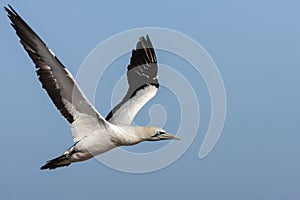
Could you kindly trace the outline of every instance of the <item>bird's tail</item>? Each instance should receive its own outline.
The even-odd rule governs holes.
[[[59,167],[69,166],[71,163],[72,162],[68,162],[68,161],[70,157],[69,155],[65,154],[63,155],[58,157],[51,160],[47,161],[48,162],[39,169],[43,170],[47,169],[51,170]]]
[[[74,146],[74,144],[71,148],[62,155],[58,157],[51,160],[47,161],[48,162],[39,169],[43,170],[47,169],[51,170],[60,167],[68,166],[72,163],[71,160],[71,155],[75,153]]]

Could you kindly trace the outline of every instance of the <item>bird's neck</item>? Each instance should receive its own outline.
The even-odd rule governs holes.
[[[143,135],[144,131],[144,127],[134,126],[127,126],[123,125],[119,126],[119,125],[115,127],[115,133],[112,139],[117,146],[128,146],[136,144],[145,140]]]

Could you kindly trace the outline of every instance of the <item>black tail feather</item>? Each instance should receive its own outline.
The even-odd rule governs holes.
[[[68,166],[72,163],[70,162],[66,162],[70,157],[70,155],[66,154],[63,155],[58,157],[51,160],[47,161],[48,162],[39,169],[43,170],[48,169],[50,170],[60,167]]]

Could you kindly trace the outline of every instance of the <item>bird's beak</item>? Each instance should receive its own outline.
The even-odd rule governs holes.
[[[169,133],[166,133],[161,135],[158,137],[162,140],[180,140],[180,138],[176,136]]]
[[[176,136],[175,136],[171,139],[176,140],[180,140],[182,139]]]

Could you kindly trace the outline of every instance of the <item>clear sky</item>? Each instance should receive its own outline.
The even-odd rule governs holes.
[[[152,26],[174,29],[192,37],[206,49],[217,65],[223,78],[227,95],[227,116],[221,138],[211,153],[203,160],[198,159],[198,154],[209,119],[209,97],[204,90],[201,106],[201,119],[199,132],[191,147],[186,151],[182,157],[170,166],[155,172],[143,174],[129,174],[110,169],[94,159],[52,171],[42,171],[38,168],[47,160],[59,155],[72,144],[72,136],[67,123],[59,114],[37,80],[32,62],[21,47],[4,11],[0,12],[1,35],[0,40],[1,65],[0,69],[1,113],[1,144],[0,199],[14,200],[19,199],[121,199],[232,199],[270,199],[275,200],[300,198],[300,125],[300,89],[298,85],[300,78],[300,1],[294,0],[283,1],[259,0],[245,1],[232,0],[226,1],[137,1],[116,1],[85,3],[76,3],[72,1],[1,1],[1,7],[10,3],[51,48],[69,70],[75,75],[87,54],[98,44],[114,34],[133,28]],[[100,97],[95,104],[104,116],[110,110],[109,100]],[[162,91],[154,102],[166,102],[167,95]],[[165,122],[170,130],[179,125],[176,120]],[[166,64],[173,65],[162,53],[158,58]],[[143,124],[143,116],[148,119],[147,108],[138,117]],[[142,151],[152,144],[139,144],[137,151]],[[177,103],[172,100],[169,106]],[[130,58],[124,57],[125,63]],[[203,91],[206,86],[202,83]]]

